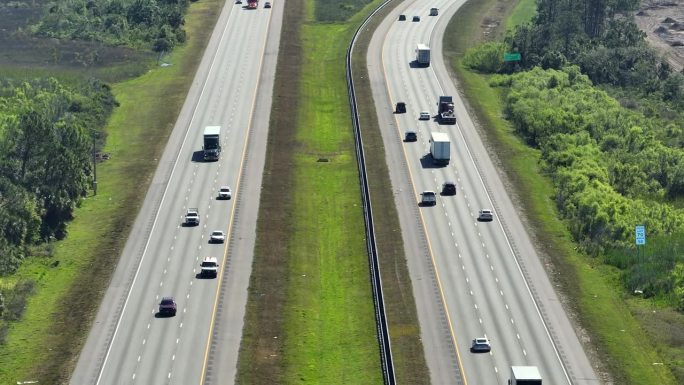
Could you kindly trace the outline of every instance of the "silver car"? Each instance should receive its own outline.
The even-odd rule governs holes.
[[[491,349],[490,341],[485,337],[480,337],[473,339],[471,347],[471,352],[489,352]]]
[[[224,243],[225,239],[225,234],[223,231],[217,230],[213,231],[210,235],[210,240],[209,238],[210,243]]]
[[[218,199],[231,199],[232,195],[232,194],[231,190],[229,186],[221,186],[218,191]]]
[[[478,221],[492,221],[493,219],[493,214],[492,210],[488,209],[481,209],[479,212],[478,217]]]

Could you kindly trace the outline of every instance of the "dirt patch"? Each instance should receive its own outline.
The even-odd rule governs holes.
[[[647,34],[647,39],[651,46],[664,56],[675,72],[681,72],[684,68],[684,0],[644,0],[640,8],[635,14],[635,20],[639,28]]]

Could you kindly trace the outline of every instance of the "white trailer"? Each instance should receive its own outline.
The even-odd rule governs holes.
[[[430,47],[425,44],[417,44],[416,53],[416,62],[418,65],[425,66],[429,66],[430,64]]]
[[[511,366],[511,376],[508,382],[509,385],[542,385],[542,379],[539,371],[536,366]]]
[[[432,132],[430,140],[430,154],[434,163],[436,164],[445,165],[449,163],[450,159],[450,140],[448,134],[443,132]]]

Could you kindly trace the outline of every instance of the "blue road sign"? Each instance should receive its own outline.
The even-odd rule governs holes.
[[[646,241],[646,237],[645,226],[641,225],[637,225],[635,228],[635,233],[636,245],[645,245]]]

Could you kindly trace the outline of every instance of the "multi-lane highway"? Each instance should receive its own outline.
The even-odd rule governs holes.
[[[204,382],[228,383],[234,380],[248,282],[269,111],[282,7],[277,4],[271,9],[248,10],[230,1],[224,7],[190,90],[120,260],[71,380],[75,384],[198,384]],[[202,162],[203,130],[207,125],[221,125],[221,159],[216,162]],[[218,279],[200,279],[199,261],[208,256],[217,256],[220,266]],[[176,317],[158,317],[158,306],[162,296],[174,296],[177,304]],[[183,216],[189,207],[199,208],[200,226],[182,227]],[[225,244],[209,244],[209,235],[215,229],[229,234]],[[216,200],[218,188],[224,185],[232,186],[233,200]],[[249,213],[239,216],[242,222],[237,224],[237,212]],[[215,349],[216,339],[220,339],[220,349]]]
[[[388,159],[418,310],[422,336],[432,383],[507,384],[511,365],[532,365],[538,367],[546,384],[599,384],[598,380],[550,283],[514,206],[451,80],[441,57],[441,40],[447,21],[464,1],[418,1],[406,2],[393,11],[375,33],[368,54],[370,77]],[[435,114],[439,95],[453,95],[456,100],[457,125],[440,125],[434,120],[418,121],[420,110]],[[447,167],[434,167],[428,157],[430,132],[447,132],[451,139],[451,161]],[[439,196],[434,207],[417,207],[421,192],[427,190],[440,191],[441,184],[448,179],[457,182],[457,195]],[[426,68],[412,68],[417,43],[427,43],[432,49],[432,65]],[[484,335],[491,340],[492,352],[476,354],[469,351],[471,340]],[[477,222],[477,212],[482,208],[494,209],[494,222]],[[417,130],[418,142],[402,142],[404,130]],[[392,114],[393,106],[398,100],[407,104],[407,114]],[[431,7],[441,8],[438,16],[427,16]],[[407,21],[398,21],[399,14],[405,14]],[[413,16],[420,16],[420,22],[412,22]]]

